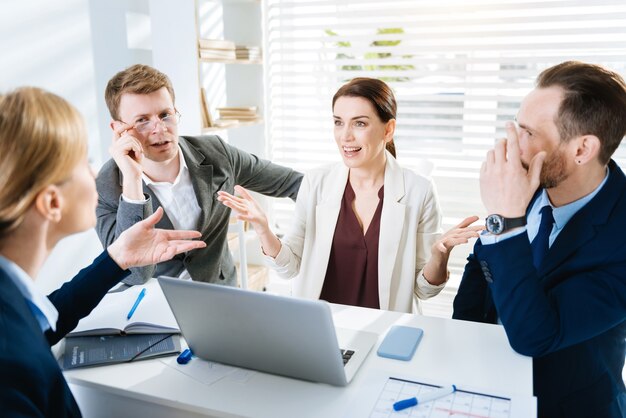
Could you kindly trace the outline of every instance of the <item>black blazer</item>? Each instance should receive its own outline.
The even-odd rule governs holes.
[[[0,416],[5,417],[80,417],[81,413],[56,361],[50,350],[51,345],[55,344],[77,325],[78,321],[89,314],[104,296],[108,290],[129,273],[120,269],[105,251],[89,266],[79,272],[76,277],[48,296],[59,312],[56,332],[49,331],[44,335],[26,300],[4,270],[0,268]]]
[[[453,318],[495,323],[499,315],[512,348],[523,355],[533,356],[534,392],[538,399],[539,417],[565,417],[622,418],[626,416],[626,392],[622,374],[626,351],[626,179],[621,169],[612,160],[609,165],[610,173],[607,182],[594,198],[574,215],[559,234],[538,270],[533,266],[531,248],[527,234],[521,234],[493,245],[484,245],[478,240],[468,260],[459,290],[454,302]]]

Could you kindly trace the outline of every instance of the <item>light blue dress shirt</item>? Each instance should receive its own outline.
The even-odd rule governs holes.
[[[532,242],[538,232],[541,219],[540,211],[546,205],[551,205],[553,210],[554,223],[549,240],[549,246],[551,246],[568,221],[598,193],[604,185],[608,179],[609,173],[608,168],[605,177],[598,187],[589,194],[569,204],[556,208],[550,204],[549,198],[545,189],[542,190],[541,194],[534,202],[527,216],[527,225],[523,227],[498,235],[494,235],[485,231],[480,235],[481,243],[485,245],[493,244],[520,234],[524,232],[528,233],[529,242]]]
[[[37,320],[43,333],[49,329],[55,331],[58,318],[58,312],[55,307],[45,294],[44,294],[36,287],[34,282],[28,274],[15,263],[0,255],[0,268],[4,269],[7,274],[25,298],[30,308]]]

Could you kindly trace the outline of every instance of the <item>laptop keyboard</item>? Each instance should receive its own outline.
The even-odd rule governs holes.
[[[354,354],[355,352],[352,350],[348,350],[340,349],[343,360],[343,365],[345,366],[350,359]]]

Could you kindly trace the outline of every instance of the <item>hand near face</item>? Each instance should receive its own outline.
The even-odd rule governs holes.
[[[269,229],[267,217],[260,206],[245,188],[239,186],[235,186],[235,192],[238,193],[241,197],[235,196],[223,191],[218,191],[218,201],[230,208],[235,212],[237,219],[249,222],[258,234],[261,234],[268,231]]]
[[[493,149],[488,152],[486,159],[481,168],[480,179],[481,198],[489,214],[499,214],[508,218],[521,217],[525,215],[526,209],[539,185],[541,169],[546,155],[543,151],[536,154],[532,159],[527,170],[522,166],[517,132],[513,123],[509,121],[506,125],[507,138],[498,141]]]
[[[432,247],[431,251],[433,256],[442,255],[448,256],[454,247],[458,245],[467,243],[472,238],[476,238],[479,236],[479,232],[484,229],[484,225],[469,226],[480,218],[477,216],[472,216],[466,218],[461,222],[443,234]]]
[[[109,149],[110,154],[116,163],[123,176],[123,194],[128,198],[137,200],[144,199],[141,180],[143,170],[142,164],[144,157],[143,149],[139,140],[130,134],[131,127],[122,122],[117,121],[113,123],[113,134],[112,143]]]
[[[201,233],[196,231],[169,230],[153,228],[163,216],[163,210],[160,206],[152,215],[142,221],[137,223],[122,233],[116,241],[107,248],[112,259],[123,269],[155,264],[169,260],[177,254],[206,247],[206,243],[202,241],[192,241],[192,239],[201,237]]]

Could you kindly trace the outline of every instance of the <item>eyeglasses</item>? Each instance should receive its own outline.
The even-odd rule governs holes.
[[[135,129],[139,133],[144,134],[152,131],[156,129],[157,123],[162,123],[166,128],[169,127],[175,126],[179,123],[181,116],[177,111],[174,113],[164,113],[158,116],[158,120],[150,120],[140,121],[134,124],[130,129]],[[128,125],[132,125],[125,122]]]

